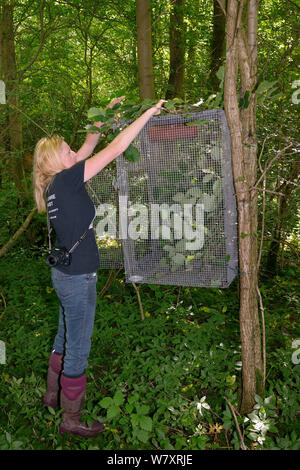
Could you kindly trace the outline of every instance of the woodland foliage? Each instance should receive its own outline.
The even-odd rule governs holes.
[[[254,394],[252,411],[241,416],[237,413],[242,383],[239,326],[239,278],[228,291],[148,286],[141,293],[146,319],[140,323],[135,292],[123,282],[122,274],[116,273],[108,292],[106,271],[98,281],[99,301],[90,371],[91,394],[86,411],[87,419],[100,414],[107,420],[107,432],[92,445],[79,438],[66,442],[57,433],[60,414],[49,410],[46,414],[39,403],[44,390],[47,359],[56,328],[57,300],[52,288],[48,269],[41,257],[47,245],[45,216],[33,212],[32,157],[35,144],[43,135],[61,134],[74,150],[79,148],[95,117],[102,117],[105,122],[97,150],[110,142],[116,115],[102,111],[112,98],[126,94],[126,101],[116,110],[123,119],[134,119],[157,99],[169,97],[164,113],[224,108],[226,34],[222,8],[228,2],[213,0],[156,0],[140,2],[149,6],[151,29],[143,40],[151,42],[151,76],[147,83],[149,94],[141,93],[141,68],[150,64],[140,63],[140,33],[135,0],[3,0],[0,5],[0,78],[6,85],[6,104],[0,104],[0,245],[6,249],[0,252],[0,339],[5,343],[8,362],[0,365],[0,449],[74,449],[81,448],[128,449],[299,449],[299,398],[297,394],[299,380],[297,312],[299,308],[299,173],[300,169],[298,120],[300,99],[299,62],[299,8],[297,0],[260,0],[258,11],[257,54],[257,80],[250,94],[239,71],[237,75],[238,112],[246,115],[254,95],[256,102],[257,167],[255,186],[257,190],[257,242],[260,289],[265,317],[267,364],[265,388],[261,395]],[[126,156],[133,161],[139,157],[131,147]],[[141,379],[137,384],[136,373]]]

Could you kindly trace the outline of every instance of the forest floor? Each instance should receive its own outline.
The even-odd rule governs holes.
[[[0,367],[0,449],[48,450],[103,449],[120,449],[229,450],[240,449],[242,444],[249,449],[299,449],[300,426],[299,419],[300,350],[299,309],[299,285],[300,269],[288,253],[286,266],[273,280],[261,275],[260,288],[263,301],[266,330],[266,387],[264,396],[257,396],[254,411],[246,416],[235,415],[241,431],[240,437],[230,405],[237,411],[241,369],[238,278],[226,289],[141,285],[140,290],[146,320],[141,320],[137,297],[133,286],[124,282],[124,270],[120,272],[108,290],[98,299],[92,345],[87,372],[88,384],[84,415],[88,422],[96,417],[106,423],[105,433],[95,438],[87,439],[57,433],[62,411],[44,407],[41,400],[45,391],[48,360],[58,324],[58,300],[51,284],[50,270],[38,250],[16,247],[0,260],[1,309],[0,314],[0,336],[2,351]],[[98,271],[97,290],[99,294],[107,281],[108,271]]]

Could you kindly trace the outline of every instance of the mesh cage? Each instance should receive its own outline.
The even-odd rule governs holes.
[[[238,274],[237,213],[232,174],[230,136],[223,109],[204,112],[153,117],[139,134],[133,143],[139,150],[141,157],[138,162],[130,162],[121,155],[116,161],[117,174],[101,171],[90,183],[101,204],[97,209],[97,215],[103,214],[103,204],[108,203],[106,215],[96,227],[96,235],[108,245],[100,248],[101,267],[116,267],[124,264],[127,282],[226,288]],[[102,257],[101,249],[107,254]],[[119,200],[116,206],[117,191]],[[190,126],[194,120],[197,125]]]
[[[88,181],[86,188],[96,208],[96,216],[94,222],[95,233],[100,259],[100,269],[116,269],[124,266],[122,244],[117,235],[117,226],[119,201],[116,183],[116,168],[115,163],[100,171],[97,175]],[[107,217],[109,224],[114,224],[110,231],[111,235],[105,232],[106,225],[105,221]]]

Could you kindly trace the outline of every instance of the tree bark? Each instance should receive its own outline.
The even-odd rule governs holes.
[[[224,105],[232,140],[232,161],[238,211],[239,259],[241,275],[240,280],[240,326],[242,357],[242,389],[240,399],[240,410],[242,414],[250,412],[255,402],[254,396],[261,390],[262,361],[261,354],[261,342],[260,327],[258,318],[257,285],[257,198],[255,190],[250,191],[256,180],[256,156],[257,146],[255,128],[256,103],[254,92],[254,88],[256,81],[254,43],[251,43],[251,53],[249,53],[250,37],[245,36],[242,22],[244,1],[228,0],[226,15],[226,60],[224,90]],[[239,98],[237,94],[238,69],[240,69],[241,94],[245,97],[249,93],[249,105],[239,110]],[[251,13],[255,12],[254,5],[251,1]],[[251,29],[251,42],[256,35]],[[250,31],[249,12],[247,25]]]
[[[7,94],[8,116],[8,136],[10,155],[10,168],[13,180],[20,195],[21,205],[23,200],[27,198],[28,194],[22,155],[23,153],[23,139],[22,118],[19,110],[19,83],[16,63],[13,20],[13,9],[14,3],[10,0],[3,0],[0,9],[0,27],[1,69],[1,75],[6,85]]]
[[[242,23],[237,33],[238,37],[239,53],[239,62],[241,74],[241,96],[244,100],[244,105],[241,107],[240,114],[243,132],[243,141],[245,169],[245,175],[250,187],[254,187],[257,179],[257,147],[256,124],[256,95],[254,91],[256,87],[257,77],[257,0],[248,0],[247,7],[245,10],[245,29]],[[251,259],[251,289],[253,293],[252,299],[253,303],[251,308],[253,316],[254,328],[254,340],[256,372],[256,392],[261,395],[263,388],[263,368],[261,348],[261,341],[258,306],[258,299],[256,294],[258,286],[257,257],[258,248],[257,243],[258,214],[257,191],[253,189],[250,193],[250,205],[249,212],[251,227],[250,237],[252,254]]]
[[[138,72],[140,96],[141,100],[143,100],[147,98],[154,99],[155,96],[154,91],[154,79],[153,72],[152,49],[151,24],[151,13],[150,0],[136,0],[136,14],[137,36],[138,64]]]
[[[183,96],[184,73],[185,69],[185,43],[184,20],[184,0],[175,0],[171,7],[170,17],[169,38],[170,60],[170,72],[166,95],[166,99],[170,99]]]

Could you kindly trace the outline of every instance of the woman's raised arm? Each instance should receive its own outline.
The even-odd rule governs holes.
[[[150,108],[146,111],[138,118],[121,132],[116,137],[108,146],[87,160],[85,164],[84,180],[85,182],[94,176],[118,156],[124,152],[147,123],[152,116],[160,114],[161,107],[162,107],[165,100],[160,100],[155,107]]]
[[[100,136],[100,132],[99,134],[93,134],[91,133],[87,135],[87,136],[84,143],[81,148],[77,151],[76,156],[76,161],[78,162],[87,158],[92,154],[98,142]],[[119,103],[125,98],[125,96],[121,96],[121,97],[116,98],[109,103],[105,109],[112,108]],[[100,129],[103,124],[104,123],[100,121],[92,123],[94,126],[99,128]]]

